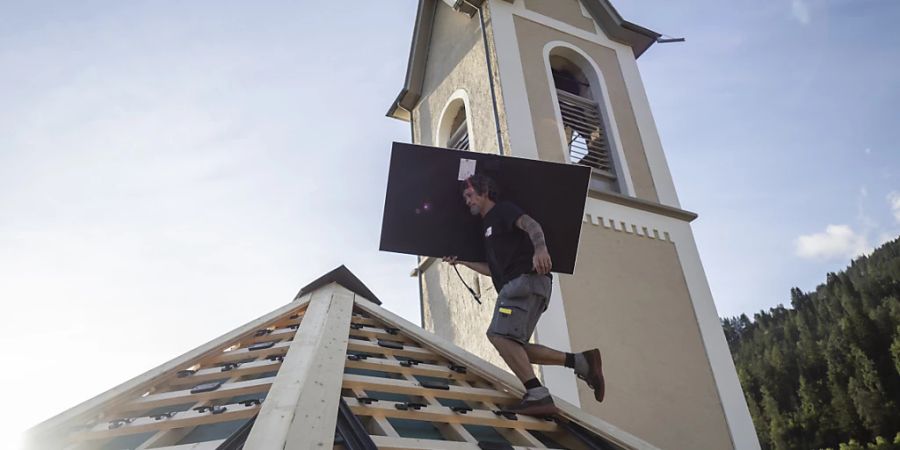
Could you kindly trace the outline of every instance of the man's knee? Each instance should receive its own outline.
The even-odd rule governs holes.
[[[495,348],[499,348],[498,345],[503,345],[499,343],[499,341],[500,337],[490,332],[487,332],[486,335],[488,339]]]
[[[514,339],[507,337],[495,334],[488,332],[487,335],[488,339],[497,350],[501,350],[511,345],[523,346],[525,345]]]
[[[487,337],[494,347],[499,349],[502,345],[503,346],[508,339],[504,337],[494,333],[488,332]]]

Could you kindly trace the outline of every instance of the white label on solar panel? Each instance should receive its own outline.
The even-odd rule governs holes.
[[[461,158],[460,162],[458,180],[463,181],[475,174],[476,164],[476,160],[466,159]]]

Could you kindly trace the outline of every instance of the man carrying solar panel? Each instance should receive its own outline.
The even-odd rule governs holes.
[[[455,256],[443,257],[444,261],[452,265],[461,264],[477,272],[491,277],[498,295],[492,320],[487,332],[487,336],[505,362],[524,385],[527,391],[521,403],[503,410],[527,415],[540,416],[554,414],[556,409],[549,392],[535,376],[532,365],[563,365],[570,368],[593,389],[596,401],[602,401],[604,396],[604,383],[600,353],[597,348],[580,353],[566,353],[541,345],[528,342],[541,315],[548,305],[552,283],[552,264],[541,225],[513,203],[499,200],[497,184],[485,175],[477,174],[468,178],[463,184],[463,197],[472,214],[481,216],[487,262],[458,261]]]

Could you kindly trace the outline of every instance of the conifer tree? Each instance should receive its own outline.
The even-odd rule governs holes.
[[[868,255],[855,259],[845,271],[827,274],[825,282],[809,293],[793,287],[790,292],[790,309],[781,305],[753,314],[753,321],[745,314],[721,321],[760,441],[764,448],[837,448],[877,450],[900,450],[900,299],[900,237]]]

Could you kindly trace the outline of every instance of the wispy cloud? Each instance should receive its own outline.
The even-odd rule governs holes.
[[[828,225],[823,232],[799,236],[794,242],[796,255],[802,258],[809,259],[823,260],[839,258],[851,258],[865,253],[869,248],[866,236],[855,231],[849,225]]]
[[[808,4],[805,0],[791,0],[791,13],[793,17],[801,23],[805,25],[809,24],[811,20],[810,8]]]
[[[794,240],[795,255],[805,259],[824,261],[828,260],[852,258],[863,254],[867,254],[876,248],[897,237],[897,229],[882,226],[874,219],[865,212],[864,204],[868,194],[867,186],[861,186],[858,192],[857,205],[858,210],[857,215],[858,226],[855,231],[850,225],[828,225],[823,232],[801,235]],[[896,222],[900,225],[900,192],[892,191],[886,197],[891,212]]]
[[[894,191],[888,194],[887,199],[889,203],[892,213],[897,223],[900,223],[900,192]]]

